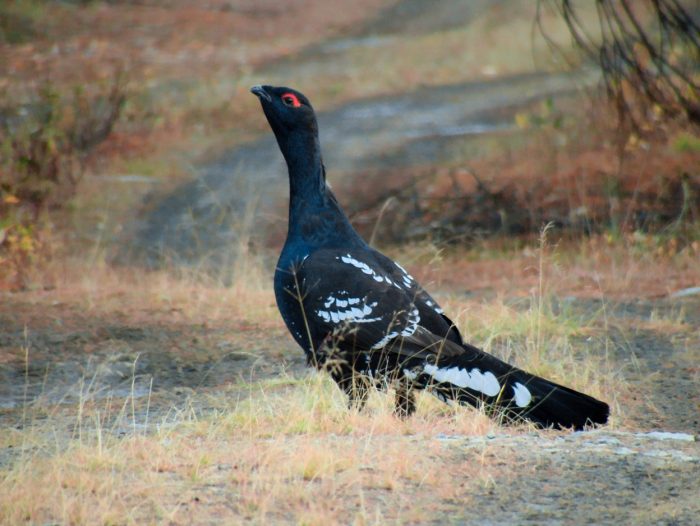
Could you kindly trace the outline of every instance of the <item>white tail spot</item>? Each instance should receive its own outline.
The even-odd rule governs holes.
[[[514,397],[517,407],[527,407],[530,403],[532,399],[532,396],[529,390],[525,386],[518,382],[516,382],[513,387]]]
[[[424,371],[432,376],[436,381],[441,382],[449,383],[458,387],[469,388],[483,393],[488,396],[496,396],[500,391],[500,385],[497,379],[493,373],[489,372],[482,373],[479,369],[473,368],[471,371],[455,366],[448,368],[440,368],[431,364],[425,364]]]

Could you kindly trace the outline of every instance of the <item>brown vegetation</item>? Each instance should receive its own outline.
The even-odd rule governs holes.
[[[33,267],[48,256],[49,249],[46,233],[50,226],[46,221],[46,213],[65,208],[74,196],[85,169],[85,164],[91,151],[108,137],[121,113],[126,97],[123,81],[118,75],[101,93],[87,92],[83,89],[76,89],[70,99],[66,100],[49,85],[43,86],[30,105],[15,107],[0,107],[0,263],[4,268],[0,278],[0,289],[8,287],[17,290],[27,287]]]
[[[678,126],[657,124],[656,134],[646,139],[620,134],[610,119],[609,107],[598,101],[586,107],[586,114],[568,105],[566,126],[559,124],[560,109],[536,109],[518,114],[523,134],[527,134],[525,145],[516,151],[505,149],[476,158],[466,165],[376,171],[364,174],[367,185],[340,186],[346,201],[353,203],[351,210],[357,224],[384,242],[403,242],[420,239],[451,244],[492,236],[532,235],[549,222],[567,236],[606,232],[617,234],[636,232],[661,233],[677,238],[682,246],[698,240],[697,226],[700,217],[700,145],[697,135]],[[544,112],[549,116],[543,125],[539,115]]]

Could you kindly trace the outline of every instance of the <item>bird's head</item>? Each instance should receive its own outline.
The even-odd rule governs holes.
[[[308,99],[301,93],[291,88],[257,85],[252,87],[250,91],[258,97],[264,112],[273,131],[279,140],[293,132],[310,132],[314,134],[318,133],[318,128],[314,111]]]

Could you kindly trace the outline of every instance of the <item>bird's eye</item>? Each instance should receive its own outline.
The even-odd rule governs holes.
[[[291,107],[299,107],[302,105],[301,104],[297,96],[291,93],[287,93],[281,96],[281,98],[284,104]]]

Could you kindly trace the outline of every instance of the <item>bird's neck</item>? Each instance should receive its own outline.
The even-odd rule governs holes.
[[[309,133],[305,134],[289,134],[280,141],[280,147],[288,167],[290,188],[290,208],[303,204],[321,204],[324,197],[326,184],[321,155],[320,144],[317,135]]]
[[[354,244],[363,242],[350,223],[326,184],[325,171],[322,160],[319,140],[317,134],[291,134],[282,140],[278,140],[289,170],[290,199],[287,243],[300,244],[308,249],[329,244]]]

